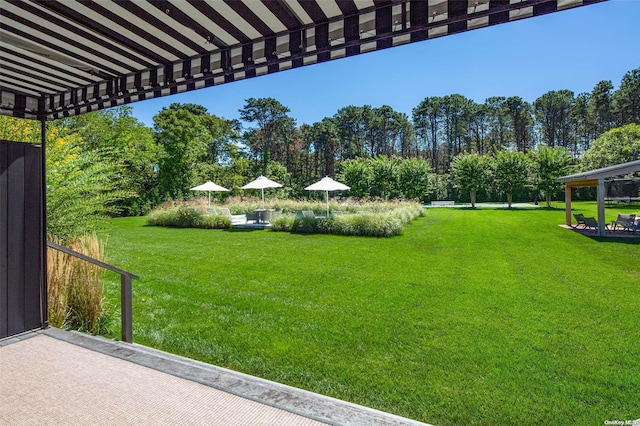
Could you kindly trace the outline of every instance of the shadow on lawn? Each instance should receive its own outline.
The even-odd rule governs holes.
[[[640,245],[640,235],[633,237],[628,237],[608,236],[602,237],[596,236],[584,235],[591,239],[603,243],[616,243],[620,244],[620,243],[632,245]]]
[[[484,207],[457,207],[456,210],[471,211],[507,211],[522,212],[541,211],[552,212],[565,211],[564,207],[561,208],[557,207],[549,207],[551,208],[543,207],[488,207],[482,206]]]
[[[233,227],[229,228],[223,229],[224,232],[228,232],[237,233],[247,232],[264,231],[264,228],[254,227]]]
[[[596,231],[588,229],[580,229],[573,227],[570,228],[565,225],[560,225],[560,226],[598,242],[605,243],[621,243],[635,245],[640,245],[640,233],[637,232],[633,233],[626,231],[619,230],[615,231],[606,231],[604,236],[600,236],[596,235]]]

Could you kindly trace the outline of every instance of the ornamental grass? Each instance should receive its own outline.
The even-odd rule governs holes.
[[[192,207],[185,205],[177,205],[166,208],[159,208],[150,212],[147,217],[148,225],[155,226],[186,228],[226,229],[231,227],[231,221],[228,217],[215,214],[208,214],[204,208],[198,206]]]
[[[423,207],[417,202],[395,200],[367,199],[346,199],[334,200],[329,203],[330,216],[316,219],[301,217],[300,212],[306,210],[311,211],[320,216],[326,215],[326,202],[303,199],[297,200],[275,198],[265,203],[265,208],[283,211],[284,215],[274,220],[271,227],[274,231],[310,234],[328,234],[358,236],[389,237],[399,235],[405,225],[423,214]],[[226,229],[231,227],[231,221],[228,217],[208,213],[206,205],[202,200],[192,200],[184,202],[176,201],[164,204],[147,215],[148,224],[154,226],[189,228]],[[259,199],[243,197],[229,197],[224,204],[216,204],[212,206],[228,208],[232,214],[240,215],[261,208],[263,202]]]
[[[371,203],[363,205],[364,210],[358,212],[343,214],[333,214],[326,218],[293,217],[289,216],[273,224],[273,230],[307,234],[328,234],[352,236],[389,237],[400,235],[404,225],[423,215],[425,210],[419,203],[400,202],[398,203]]]
[[[111,316],[105,308],[103,294],[104,290],[102,272],[99,267],[83,260],[54,249],[49,248],[47,252],[48,270],[48,294],[49,322],[52,326],[88,332],[94,334],[104,334],[109,332],[109,324]],[[98,260],[104,261],[104,246],[94,233],[69,241],[66,245],[71,249]]]

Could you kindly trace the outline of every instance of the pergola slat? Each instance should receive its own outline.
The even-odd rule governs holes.
[[[440,0],[436,1],[414,0],[338,0],[206,1],[202,0],[129,2],[25,0],[0,2],[0,33],[2,52],[10,52],[21,60],[0,61],[0,114],[33,119],[44,117],[49,120],[123,104],[197,89],[326,61],[539,15],[607,0],[525,0],[518,2],[507,0]],[[45,111],[39,111],[39,100],[43,95]],[[60,76],[62,69],[70,72]]]

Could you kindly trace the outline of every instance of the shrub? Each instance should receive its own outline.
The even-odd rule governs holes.
[[[306,217],[295,217],[291,232],[298,233],[309,234],[316,233],[320,233],[319,220],[315,218]]]
[[[359,214],[339,216],[335,218],[334,233],[342,235],[351,235],[381,237],[388,237],[401,234],[402,229],[402,223],[397,216],[389,213],[376,213],[364,212]]]
[[[330,198],[329,208],[331,212],[356,213],[363,210],[379,212],[393,210],[400,205],[413,204],[408,201],[388,200],[384,200],[380,198],[366,198],[362,199],[350,198]],[[270,198],[266,199],[265,208],[278,210],[282,209],[284,214],[294,214],[304,210],[309,210],[323,214],[326,212],[326,203],[322,198],[323,194],[313,192],[309,194],[310,197],[319,196],[321,199],[290,199]],[[228,197],[224,204],[216,204],[215,206],[225,207],[229,208],[232,214],[242,214],[246,211],[252,211],[262,207],[261,199],[253,197]],[[206,203],[194,204],[192,200],[188,202],[173,202],[164,204],[163,208],[170,208],[179,205],[188,205],[206,212]]]
[[[226,229],[231,227],[231,221],[228,216],[216,215],[206,215],[203,207],[191,207],[187,203],[167,208],[161,208],[151,211],[147,218],[147,223],[152,226],[178,227],[183,228],[197,228],[220,229]]]
[[[371,166],[368,160],[361,158],[357,158],[355,159],[346,160],[341,163],[341,172],[337,178],[342,181],[351,188],[349,193],[357,197],[367,197],[370,193],[371,182],[373,178],[372,173]]]
[[[444,200],[448,199],[450,195],[448,190],[449,186],[449,178],[446,174],[444,175],[435,175],[434,180],[433,192],[429,193],[427,199],[424,201],[440,200]]]
[[[150,212],[147,219],[148,224],[154,226],[172,226],[175,220],[175,216],[174,209],[166,210],[157,209]]]
[[[210,229],[227,229],[231,227],[231,221],[228,216],[216,215],[203,215],[201,219],[200,227]]]
[[[198,227],[202,224],[202,220],[203,214],[196,210],[196,209],[184,206],[176,208],[175,215],[175,220],[173,226],[185,228],[194,227]]]
[[[497,155],[494,164],[494,171],[495,181],[499,189],[507,194],[507,203],[511,209],[514,194],[523,189],[527,183],[527,174],[530,161],[526,154],[516,151],[500,151]]]
[[[368,160],[371,165],[372,176],[371,185],[371,194],[387,199],[397,196],[399,188],[399,169],[401,161],[398,157],[377,156]]]
[[[429,194],[433,191],[435,184],[434,175],[430,165],[426,160],[415,158],[409,158],[401,160],[398,173],[398,184],[401,189],[402,195],[404,199],[419,199],[426,200]]]
[[[272,230],[276,231],[291,232],[294,226],[295,220],[295,216],[288,214],[289,215],[284,215],[276,218],[272,223]]]
[[[435,178],[430,165],[427,161],[415,158],[404,159],[382,155],[371,158],[358,158],[351,160],[346,160],[341,163],[338,179],[351,187],[349,194],[356,197],[365,197],[372,195],[388,199],[392,197],[402,197],[406,199],[419,199],[427,200],[433,198]]]
[[[475,208],[476,199],[476,195],[478,191],[486,190],[491,170],[491,159],[487,156],[482,156],[476,153],[464,153],[457,156],[452,163],[451,172],[451,178],[456,188],[469,193],[472,207]]]

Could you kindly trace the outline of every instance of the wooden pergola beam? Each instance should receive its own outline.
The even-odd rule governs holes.
[[[598,184],[598,179],[582,179],[584,180],[570,181],[566,182],[566,186],[569,188],[580,187],[590,187],[597,186]]]

